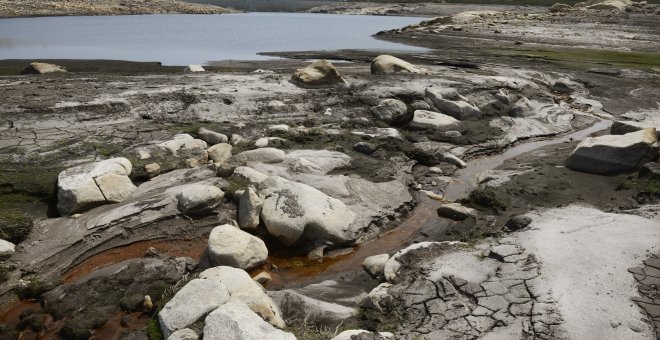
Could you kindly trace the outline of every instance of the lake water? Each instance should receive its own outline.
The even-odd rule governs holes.
[[[362,16],[292,13],[243,13],[218,15],[151,15],[129,16],[63,17],[0,19],[0,59],[103,59],[141,61],[159,61],[166,65],[204,64],[210,61],[227,60],[262,60],[273,58],[256,55],[260,52],[355,49],[399,51],[425,51],[421,48],[377,40],[370,36],[379,31],[396,28],[419,22],[422,18],[382,16]]]

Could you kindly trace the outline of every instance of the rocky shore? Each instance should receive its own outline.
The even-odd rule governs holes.
[[[234,11],[216,6],[190,3],[181,1],[163,0],[145,0],[131,1],[109,0],[96,1],[76,0],[48,0],[42,1],[0,0],[0,18],[43,16],[64,16],[125,15],[152,14],[216,14],[229,13]]]
[[[89,61],[0,61],[0,204],[0,340],[33,337],[76,339],[430,339],[657,339],[660,242],[659,75],[653,49],[657,41],[654,6],[632,2],[622,9],[584,8],[533,14],[507,11],[453,14],[377,35],[382,38],[430,47],[429,53],[397,56],[366,51],[282,52],[289,60],[216,63],[208,66],[168,67],[145,63]],[[584,28],[602,38],[580,51],[580,58],[555,45],[580,45]],[[565,25],[561,34],[560,24],[589,20],[590,25]],[[305,59],[348,60],[344,63]]]

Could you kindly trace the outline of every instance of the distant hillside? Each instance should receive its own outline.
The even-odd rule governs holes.
[[[134,0],[130,1],[120,0],[95,0],[95,1],[83,0],[0,0],[0,17],[52,16],[77,15],[121,15],[144,14],[167,13],[206,14],[218,14],[230,12],[229,10],[216,6],[211,5],[171,0]]]

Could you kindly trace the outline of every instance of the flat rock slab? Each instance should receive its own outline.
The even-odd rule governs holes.
[[[626,269],[639,266],[649,251],[657,251],[660,232],[658,221],[633,215],[605,213],[592,208],[569,206],[570,207],[549,210],[533,218],[531,229],[517,234],[520,244],[537,255],[543,263],[541,277],[558,301],[559,308],[565,320],[565,327],[571,338],[628,339],[653,339],[653,329],[642,320],[645,316],[636,305],[630,303],[630,299],[638,295],[636,279]]]

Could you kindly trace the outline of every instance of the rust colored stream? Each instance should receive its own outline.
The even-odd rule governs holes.
[[[265,286],[270,289],[280,289],[297,286],[316,281],[341,273],[359,270],[364,259],[369,256],[397,251],[410,240],[413,235],[431,219],[439,219],[436,212],[441,202],[429,199],[423,199],[414,209],[408,217],[399,227],[381,235],[377,238],[354,248],[353,252],[349,254],[330,259],[325,259],[321,262],[309,260],[305,257],[282,257],[273,256],[269,257],[267,266],[273,264],[278,268],[270,273],[273,279]],[[253,274],[257,273],[261,270],[255,270]]]
[[[64,283],[68,283],[85,276],[97,269],[126,260],[134,258],[140,258],[144,256],[148,249],[155,248],[158,253],[173,257],[184,256],[199,260],[207,246],[207,236],[197,238],[188,240],[154,240],[138,242],[125,246],[117,247],[100,253],[90,257],[68,271],[63,278]]]

